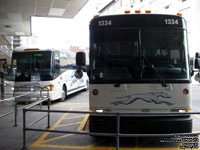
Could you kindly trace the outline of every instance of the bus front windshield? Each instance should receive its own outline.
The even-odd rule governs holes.
[[[186,31],[181,29],[163,28],[151,29],[146,28],[142,29],[111,29],[97,30],[91,33],[91,73],[90,77],[92,81],[100,81],[108,83],[117,82],[123,83],[134,82],[141,80],[158,80],[156,81],[165,80],[176,80],[189,79],[189,73],[187,53],[187,49],[185,33]]]
[[[15,81],[25,81],[42,80],[40,81],[52,80],[53,76],[52,71],[51,58],[52,53],[49,51],[45,52],[43,51],[41,52],[19,52],[13,53],[12,59],[12,63],[15,79]]]

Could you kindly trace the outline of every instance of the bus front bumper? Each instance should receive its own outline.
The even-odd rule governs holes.
[[[48,98],[48,94],[47,91],[41,91],[43,92],[37,91],[31,93],[30,90],[28,93],[28,91],[26,92],[16,92],[12,95],[15,97],[17,98],[15,99],[19,102],[24,101],[35,101],[43,99]],[[53,95],[53,94],[50,90],[49,92],[49,96],[52,97],[51,95]]]
[[[192,131],[192,120],[191,116],[176,116],[172,117],[120,117],[120,133],[141,134],[159,134],[178,133],[191,133]],[[89,121],[89,128],[90,132],[111,133],[116,133],[116,117],[110,116],[91,116],[90,114]]]

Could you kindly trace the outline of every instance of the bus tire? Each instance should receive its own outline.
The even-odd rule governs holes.
[[[66,86],[63,85],[62,89],[62,93],[60,101],[64,102],[67,96],[67,90]]]

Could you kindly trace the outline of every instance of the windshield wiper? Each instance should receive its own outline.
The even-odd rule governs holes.
[[[160,82],[162,85],[162,87],[167,87],[166,81],[165,80],[161,78],[160,74],[157,72],[158,77]]]
[[[164,80],[158,71],[154,68],[153,64],[150,63],[148,59],[144,56],[144,58],[146,61],[149,67],[150,65],[151,68],[154,72],[159,80],[160,84],[161,82],[162,87],[167,87],[166,81]]]

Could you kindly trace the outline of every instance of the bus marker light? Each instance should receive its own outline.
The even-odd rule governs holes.
[[[48,86],[50,87],[50,91],[53,91],[54,87],[54,86],[55,85],[51,84]]]
[[[177,15],[182,16],[182,13],[178,12]]]
[[[90,109],[89,112],[94,112],[94,109]]]
[[[130,13],[132,11],[128,10],[125,10],[125,13]]]
[[[135,10],[135,13],[141,13],[141,11],[139,10]]]
[[[147,10],[144,12],[148,13],[151,13],[151,10]]]
[[[94,15],[94,19],[95,18],[99,17],[99,14]]]
[[[184,89],[183,92],[186,96],[189,92],[189,90],[188,89]]]
[[[98,94],[98,90],[96,89],[94,89],[92,93],[94,94],[92,95],[97,95]]]
[[[18,91],[19,90],[16,86],[14,89],[14,91]]]
[[[36,51],[40,49],[38,48],[33,48],[35,49],[31,48],[33,49],[24,49],[24,51]]]

